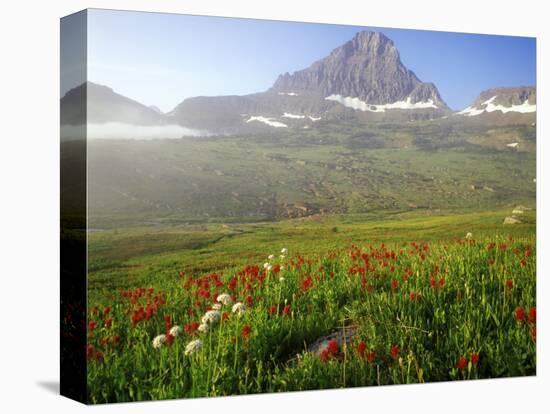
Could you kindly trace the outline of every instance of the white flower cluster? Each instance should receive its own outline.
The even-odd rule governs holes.
[[[246,305],[240,302],[238,302],[234,304],[232,308],[232,312],[241,315],[239,314],[243,314],[246,310]]]
[[[161,348],[167,341],[167,336],[164,334],[160,334],[155,337],[152,342],[153,348],[157,349]],[[182,333],[183,332],[181,327],[177,325],[175,325],[169,330],[169,334],[174,337],[176,337]]]
[[[202,349],[203,342],[199,339],[197,339],[190,342],[186,345],[185,351],[185,355],[188,355],[196,352]]]
[[[176,325],[172,327],[169,332],[172,336],[176,337],[180,334],[182,333],[182,328],[180,326]]]
[[[218,322],[221,318],[221,312],[218,310],[208,310],[204,315],[201,320],[202,324],[213,324]]]
[[[201,318],[201,323],[198,328],[198,331],[204,334],[208,334],[210,330],[210,326],[220,321],[222,317],[221,309],[223,305],[230,305],[234,302],[232,298],[228,293],[224,293],[217,296],[216,303],[212,305],[212,309],[207,311]],[[239,304],[235,304],[232,309],[234,309]],[[232,311],[235,312],[235,310]]]
[[[218,302],[224,305],[231,305],[233,301],[230,295],[226,293],[225,293],[217,296],[217,302]]]
[[[266,272],[271,272],[273,268],[273,266],[270,262],[266,262],[263,264],[263,268],[268,271]],[[280,258],[281,260],[285,258],[288,253],[288,249],[284,247],[281,251]],[[270,254],[268,257],[268,260],[271,261],[276,258],[274,254]],[[281,264],[280,269],[281,270],[285,269],[284,268]]]
[[[159,349],[160,347],[166,343],[166,335],[162,334],[155,337],[152,342],[153,346],[155,349]]]

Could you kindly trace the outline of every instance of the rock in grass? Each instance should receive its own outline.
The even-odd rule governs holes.
[[[318,356],[328,347],[330,341],[336,340],[340,349],[344,345],[349,346],[353,337],[355,333],[355,327],[349,326],[341,328],[334,332],[328,335],[321,337],[316,340],[308,347],[308,351]]]
[[[521,220],[520,220],[513,216],[509,217],[506,217],[504,220],[503,224],[518,224],[522,223]]]

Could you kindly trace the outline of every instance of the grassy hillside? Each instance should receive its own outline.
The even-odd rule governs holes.
[[[88,168],[90,224],[94,229],[169,223],[213,222],[248,222],[308,216],[316,214],[355,214],[422,209],[472,209],[483,210],[519,204],[534,205],[535,189],[535,146],[534,127],[520,125],[495,128],[459,125],[454,121],[412,123],[408,125],[371,125],[368,129],[354,124],[321,124],[312,129],[300,131],[292,130],[263,135],[236,137],[206,137],[151,141],[91,141],[88,146]],[[510,142],[519,142],[517,150],[506,147]]]

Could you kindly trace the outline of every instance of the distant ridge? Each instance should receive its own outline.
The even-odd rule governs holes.
[[[87,123],[101,124],[111,122],[118,122],[127,124],[147,126],[156,125],[162,125],[167,122],[163,114],[149,107],[115,92],[109,87],[101,85],[89,81],[68,91],[61,99],[61,123],[67,125],[78,125],[83,123],[83,114],[77,112],[73,109],[78,107],[77,103],[87,96]]]
[[[532,86],[523,86],[521,87],[503,87],[486,90],[481,93],[470,106],[459,112],[460,115],[467,116],[477,116],[494,112],[499,112],[503,114],[510,113],[532,113],[536,112],[536,89]]]

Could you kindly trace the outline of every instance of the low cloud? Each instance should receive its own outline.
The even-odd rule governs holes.
[[[175,125],[143,126],[138,125],[114,122],[99,124],[87,124],[87,135],[88,139],[130,139],[140,140],[163,139],[178,139],[187,136],[204,136],[211,135],[206,131],[197,130]],[[71,140],[82,136],[82,126],[70,125],[61,125],[61,140]]]

